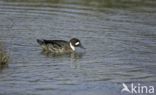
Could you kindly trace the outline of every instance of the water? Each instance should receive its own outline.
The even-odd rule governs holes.
[[[121,2],[123,1],[118,2],[106,0],[101,1],[97,0],[56,0],[51,1],[47,0],[35,0],[19,2],[19,0],[0,0],[0,39],[4,44],[10,56],[10,65],[0,70],[0,94],[3,95],[85,95],[112,95],[121,94],[122,82],[130,83],[133,82],[151,85],[155,85],[156,79],[156,30],[156,7],[155,9],[156,2],[153,0],[143,1],[133,0],[133,2]],[[36,38],[55,39],[59,39],[68,40],[73,37],[76,37],[80,39],[87,51],[73,55],[52,56],[41,53],[41,49],[36,42]]]

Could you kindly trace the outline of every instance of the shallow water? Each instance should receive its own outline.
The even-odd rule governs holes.
[[[33,0],[29,2],[24,1],[19,3],[18,0],[0,0],[0,39],[4,44],[10,56],[10,62],[9,66],[0,71],[0,94],[5,95],[85,95],[114,95],[121,94],[121,83],[125,82],[129,83],[133,82],[151,85],[156,85],[156,45],[156,7],[155,9],[156,2],[153,0],[144,1],[144,0],[129,2],[118,2],[106,0],[102,1],[98,0],[59,0],[48,1],[38,0],[40,1]],[[68,40],[73,37],[79,38],[86,49],[85,51],[80,51],[81,53],[69,55],[55,56],[48,55],[41,53],[41,49],[35,40],[39,38],[46,39],[59,39]]]

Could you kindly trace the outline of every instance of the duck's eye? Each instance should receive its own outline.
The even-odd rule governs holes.
[[[76,46],[79,45],[80,42],[76,42],[75,44]]]

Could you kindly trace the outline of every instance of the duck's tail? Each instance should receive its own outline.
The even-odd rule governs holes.
[[[44,44],[44,40],[40,39],[38,39],[36,40],[38,44],[43,45]]]

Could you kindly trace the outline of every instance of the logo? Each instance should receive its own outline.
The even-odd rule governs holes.
[[[139,83],[136,84],[132,83],[128,86],[124,83],[122,83],[122,87],[121,92],[125,92],[135,94],[154,94],[155,90],[154,92],[154,86],[151,86],[143,85]]]

